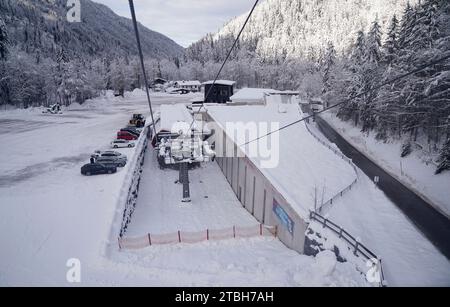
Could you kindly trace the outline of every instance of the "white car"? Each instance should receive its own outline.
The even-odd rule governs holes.
[[[131,148],[135,147],[135,144],[136,143],[125,140],[119,139],[117,139],[112,142],[111,143],[111,147],[115,149],[120,148]]]

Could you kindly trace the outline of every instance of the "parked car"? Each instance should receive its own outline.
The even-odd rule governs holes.
[[[189,93],[190,93],[190,91],[186,89],[173,89],[169,91],[169,94],[174,94],[174,95],[178,94],[179,95],[185,95]]]
[[[120,161],[124,162],[125,165],[127,162],[127,156],[121,153],[114,151],[96,151],[95,153],[96,159],[100,158],[101,157],[107,157],[116,158]]]
[[[139,137],[129,132],[125,131],[119,131],[117,134],[117,139],[121,139],[130,141],[139,139],[137,138]]]
[[[117,167],[113,165],[107,165],[103,164],[96,162],[98,163],[90,163],[85,165],[81,167],[81,174],[88,176],[94,175],[105,174],[112,174],[117,172]]]
[[[97,157],[96,162],[104,165],[112,165],[116,167],[123,167],[125,166],[127,162],[121,158],[115,157],[99,156],[101,157]]]
[[[135,143],[127,140],[122,139],[118,139],[111,142],[111,147],[115,149],[120,148],[131,148],[135,147]]]
[[[139,132],[136,128],[130,127],[125,127],[127,128],[123,128],[119,131],[124,132],[128,132],[139,137],[140,135],[140,130]]]

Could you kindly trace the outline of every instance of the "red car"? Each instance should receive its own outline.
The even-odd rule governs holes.
[[[119,131],[117,134],[117,139],[121,139],[130,141],[135,140],[139,139],[138,138],[137,136],[129,132],[123,131]]]

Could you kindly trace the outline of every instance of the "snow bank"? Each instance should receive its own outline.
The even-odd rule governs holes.
[[[362,133],[359,128],[340,120],[331,113],[323,113],[322,117],[340,133],[347,141],[382,168],[398,180],[413,190],[428,202],[434,205],[438,210],[442,212],[450,218],[450,171],[439,175],[435,175],[435,165],[429,161],[430,155],[425,155],[419,151],[415,151],[407,157],[403,158],[400,157],[402,143],[399,141],[393,141],[386,143],[376,140],[372,134],[368,136]]]

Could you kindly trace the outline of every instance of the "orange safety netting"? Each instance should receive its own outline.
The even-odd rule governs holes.
[[[276,226],[272,227],[260,224],[258,225],[241,227],[236,226],[220,229],[211,229],[195,232],[180,231],[166,234],[149,234],[145,236],[137,237],[127,237],[119,239],[119,249],[141,249],[153,245],[158,245],[182,243],[198,243],[210,240],[213,241],[230,239],[235,238],[247,238],[261,236],[277,236]]]

